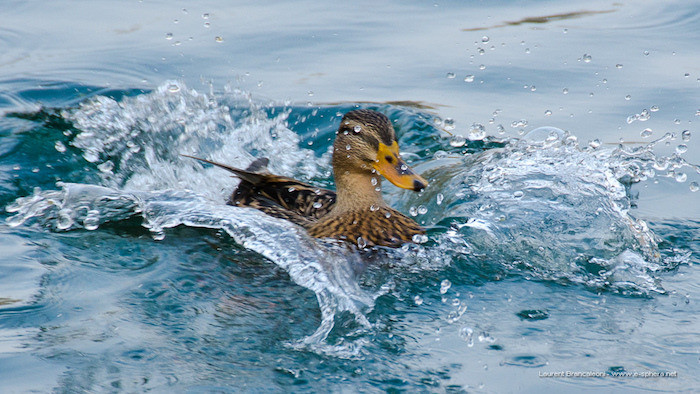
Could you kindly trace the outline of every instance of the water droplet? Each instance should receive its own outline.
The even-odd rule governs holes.
[[[169,84],[167,88],[168,91],[172,93],[175,93],[180,91],[180,86],[176,84]]]
[[[650,111],[652,112],[656,112],[659,111],[659,107],[655,105],[654,105],[650,107]]]
[[[487,36],[482,36],[482,40],[481,38],[482,43],[486,43],[489,42],[490,38]]]
[[[165,239],[165,232],[162,230],[152,230],[151,232],[152,238],[156,241],[161,241]]]
[[[659,158],[656,162],[655,160],[652,165],[653,165],[654,169],[655,169],[659,171],[663,171],[667,169],[669,164],[667,160],[663,158]]]
[[[72,210],[68,209],[61,209],[58,213],[56,221],[56,226],[58,230],[64,230],[69,229],[73,225],[74,221],[72,217]]]
[[[674,119],[673,123],[677,125],[681,123],[681,120],[677,118],[675,119]]]
[[[444,199],[444,197],[442,193],[438,193],[436,197],[436,201],[437,205],[441,205]]]
[[[419,295],[416,295],[413,300],[414,300],[415,305],[419,306],[423,304],[424,301],[423,300]]]
[[[687,179],[687,174],[686,174],[682,172],[679,172],[675,174],[675,180],[680,183],[685,182]]]
[[[428,211],[428,210],[425,206],[421,205],[417,208],[417,210],[418,214],[423,215],[427,213]]]
[[[473,77],[475,76],[470,74],[466,76],[465,75],[464,81],[470,83],[472,83],[473,82],[475,77]]]
[[[480,64],[479,67],[480,70],[483,70],[487,67],[483,64]]]
[[[692,182],[689,184],[689,188],[691,192],[698,192],[696,191],[700,190],[700,184],[699,186],[697,182]]]
[[[440,284],[440,294],[444,294],[448,291],[452,284],[451,283],[448,279],[444,279]]]
[[[460,337],[467,342],[467,346],[469,347],[473,347],[474,343],[473,336],[473,331],[471,328],[467,327],[462,327],[459,332]]]
[[[690,141],[691,137],[691,132],[688,130],[683,130],[681,134],[682,140],[686,142]]]
[[[516,191],[513,193],[513,197],[516,199],[519,199],[523,197],[524,193],[525,192],[520,191]]]
[[[642,53],[646,56],[647,56],[651,53],[650,52],[646,50]]]
[[[444,151],[443,150],[439,150],[434,153],[434,159],[438,160],[446,158],[448,154]]]
[[[208,13],[203,13],[202,16],[203,20],[204,18],[205,20],[210,18],[210,14]]]
[[[647,138],[651,136],[652,134],[652,129],[648,128],[645,128],[640,134],[642,138]]]
[[[93,163],[98,161],[99,159],[99,154],[92,149],[88,149],[83,153],[83,157],[84,157],[86,161]]]
[[[313,208],[318,209],[322,207],[322,203],[318,201],[317,201],[312,204]]]
[[[595,139],[589,142],[589,146],[594,149],[598,149],[596,148],[600,147],[601,143],[599,139]]]
[[[500,125],[497,125],[497,132],[500,134],[505,134],[506,131],[503,125],[502,124],[498,124]]]
[[[216,42],[219,43],[223,42],[223,38],[220,36],[216,36],[215,39]]]
[[[138,153],[141,149],[141,147],[137,145],[137,144],[130,140],[131,141],[127,141],[126,145],[132,153]]]
[[[452,72],[448,72],[446,76],[449,79],[454,79],[456,77],[455,73]]]
[[[412,241],[417,244],[422,244],[427,242],[428,240],[428,236],[424,234],[416,234],[412,236]]]
[[[349,151],[350,149],[351,151],[351,145],[349,144],[347,144],[345,148],[345,149]]]
[[[288,192],[292,193],[292,192],[296,191],[296,188],[294,187],[289,187],[288,190]]]
[[[567,34],[568,33],[568,29],[566,28],[563,29],[563,34]]]
[[[171,33],[166,33],[165,37],[167,41],[168,40],[172,40],[173,38],[173,34]]]
[[[631,95],[626,95],[625,98],[625,100],[629,101],[630,99],[631,101]]]
[[[586,63],[590,63],[592,59],[592,56],[588,54],[584,54],[582,58],[582,60]]]
[[[622,69],[623,67],[623,65],[618,63],[615,67],[618,69]]]
[[[375,186],[378,184],[378,179],[376,177],[372,177],[371,179],[371,183],[374,187]]]
[[[461,147],[465,145],[466,143],[466,138],[462,136],[458,135],[452,135],[450,139],[449,144],[453,147]]]
[[[552,111],[550,110],[546,110],[544,113],[545,116],[550,116],[552,115]]]
[[[102,172],[105,173],[112,173],[112,171],[114,167],[114,163],[110,160],[103,162],[96,167]]]
[[[468,137],[470,139],[468,140],[477,141],[482,140],[486,137],[486,133],[485,128],[483,125],[478,123],[475,123],[471,125]]]
[[[535,90],[536,92],[536,86],[532,85],[530,88],[530,91],[534,92]]]
[[[360,236],[361,237],[357,237],[357,245],[360,249],[364,249],[367,245],[367,243],[364,239],[364,238]]]
[[[522,120],[513,121],[511,124],[511,127],[514,128],[525,127],[528,125],[528,121],[524,119],[520,119]]]
[[[418,212],[416,207],[415,206],[411,206],[409,209],[409,214],[414,217],[418,215]]]
[[[60,141],[56,141],[54,146],[57,151],[62,153],[66,151],[66,146]]]
[[[564,88],[562,91],[562,93],[566,95],[566,94],[570,93],[569,92],[568,88]]]
[[[89,210],[86,216],[83,221],[83,225],[86,230],[90,230],[91,231],[97,229],[99,224],[99,211],[97,210]]]
[[[386,210],[385,214],[384,214],[387,219],[391,217],[392,216],[391,212],[387,211]]]
[[[448,131],[454,130],[455,128],[455,120],[452,118],[448,118],[445,118],[443,122],[443,128]]]
[[[676,147],[676,153],[680,155],[686,153],[688,149],[688,146],[684,144],[681,144]]]

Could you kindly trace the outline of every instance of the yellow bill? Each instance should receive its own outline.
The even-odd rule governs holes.
[[[388,146],[380,142],[376,160],[374,166],[374,168],[388,180],[398,187],[415,191],[419,191],[427,187],[428,183],[424,178],[417,174],[400,158],[398,144],[395,140],[392,145]]]

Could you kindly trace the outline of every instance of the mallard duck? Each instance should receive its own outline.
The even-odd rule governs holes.
[[[333,238],[356,244],[362,248],[376,245],[380,246],[397,247],[408,242],[414,242],[414,235],[424,234],[424,230],[413,220],[388,206],[382,197],[380,174],[399,187],[416,191],[422,191],[428,184],[426,180],[414,172],[399,156],[399,149],[393,126],[386,116],[376,111],[361,109],[348,112],[342,119],[333,146],[332,162],[336,191],[322,189],[294,179],[272,174],[267,171],[268,159],[262,158],[255,161],[245,170],[188,155],[183,155],[226,169],[242,180],[228,200],[229,205],[255,208],[269,215],[290,221],[305,228],[311,236],[319,238]]]

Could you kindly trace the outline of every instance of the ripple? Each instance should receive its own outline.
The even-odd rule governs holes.
[[[502,365],[506,365],[522,367],[529,368],[536,368],[546,366],[548,363],[545,357],[538,355],[532,355],[524,354],[522,355],[512,356],[501,362]]]
[[[515,314],[523,320],[528,320],[532,321],[543,320],[548,319],[549,315],[546,311],[540,310],[523,310]]]

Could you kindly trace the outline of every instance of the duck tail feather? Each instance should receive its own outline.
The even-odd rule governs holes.
[[[197,160],[222,168],[234,174],[242,180],[246,181],[252,184],[259,184],[264,178],[266,174],[262,174],[254,172],[257,169],[265,169],[270,159],[262,158],[256,160],[245,170],[194,156],[183,154],[180,155]]]

